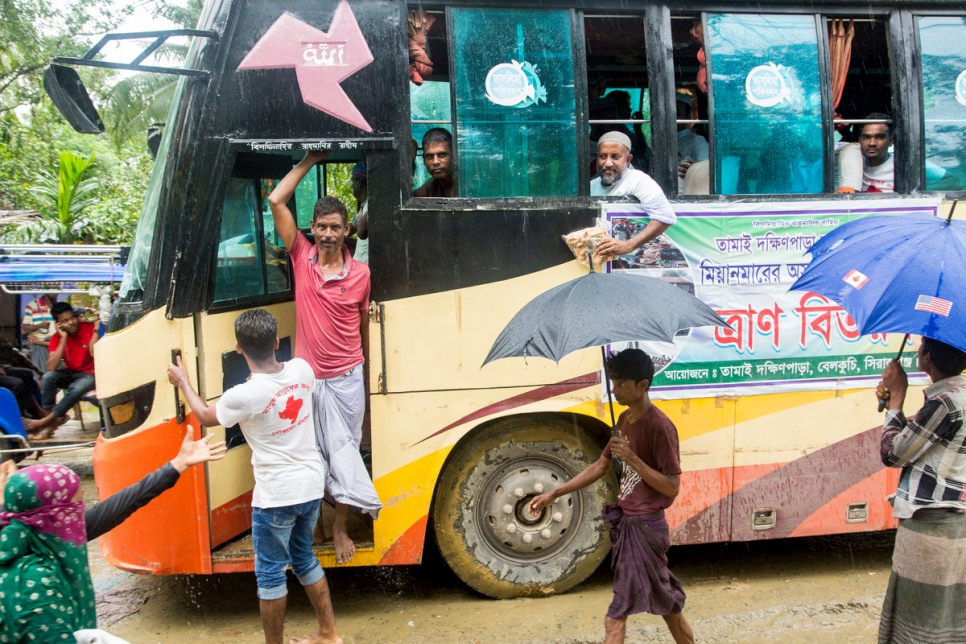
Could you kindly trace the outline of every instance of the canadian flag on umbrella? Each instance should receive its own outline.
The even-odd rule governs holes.
[[[857,270],[853,269],[842,280],[853,286],[857,290],[862,288],[869,280],[867,276]]]

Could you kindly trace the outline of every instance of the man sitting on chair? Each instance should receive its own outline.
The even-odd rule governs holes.
[[[48,371],[42,378],[42,405],[47,414],[42,419],[32,422],[27,429],[36,439],[48,439],[60,424],[67,421],[67,412],[80,401],[83,396],[95,388],[94,363],[94,346],[99,338],[94,323],[80,321],[71,305],[66,302],[58,302],[50,309],[58,333],[50,339]],[[56,402],[57,391],[64,389],[65,393],[60,402]],[[65,366],[60,368],[62,360]]]

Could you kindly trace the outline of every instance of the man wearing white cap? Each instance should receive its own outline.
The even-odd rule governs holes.
[[[631,158],[631,140],[625,133],[611,131],[601,136],[598,142],[597,151],[598,176],[591,181],[590,196],[621,196],[632,195],[637,198],[650,220],[646,227],[629,240],[624,241],[606,237],[598,246],[598,253],[603,256],[625,255],[632,252],[662,234],[677,218],[660,186],[647,174],[630,166]]]

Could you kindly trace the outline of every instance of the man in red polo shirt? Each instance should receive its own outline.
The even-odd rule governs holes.
[[[311,152],[276,186],[269,199],[276,230],[291,258],[294,272],[296,312],[296,357],[304,359],[312,366],[316,380],[313,402],[317,441],[326,470],[326,493],[335,500],[336,514],[333,539],[338,564],[347,563],[355,554],[354,544],[345,532],[348,510],[351,505],[376,518],[382,506],[359,452],[366,401],[368,335],[369,269],[365,263],[354,261],[343,242],[348,232],[347,213],[344,203],[333,197],[324,197],[315,204],[312,225],[314,245],[299,233],[295,218],[287,206],[300,182],[315,165],[326,158],[327,153]]]
[[[67,420],[67,412],[87,393],[95,388],[94,363],[94,347],[99,337],[94,323],[80,321],[71,305],[66,302],[58,302],[51,307],[50,311],[55,323],[57,333],[50,340],[47,370],[42,379],[42,406],[49,413],[43,418],[31,423],[28,430],[41,439],[49,438],[58,426]],[[56,402],[56,395],[59,390],[66,390],[60,402]],[[60,368],[62,360],[65,366]]]

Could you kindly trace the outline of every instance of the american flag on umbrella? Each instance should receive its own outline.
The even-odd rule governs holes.
[[[915,310],[931,312],[948,318],[953,302],[941,298],[924,295],[920,295],[915,306]]]

